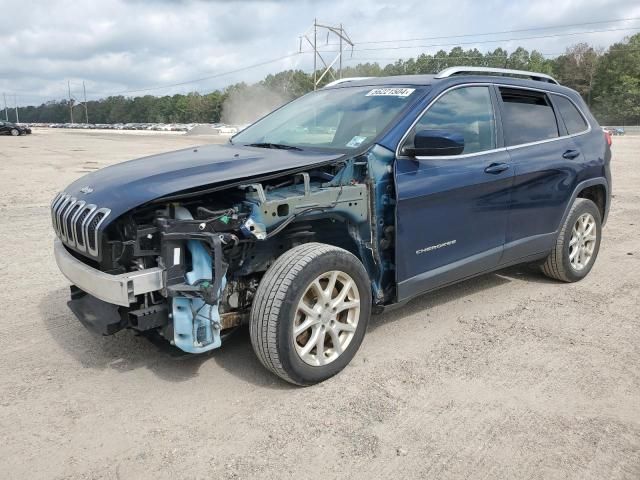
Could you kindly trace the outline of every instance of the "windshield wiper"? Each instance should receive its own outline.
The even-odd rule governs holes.
[[[291,150],[302,151],[302,149],[298,147],[284,144],[272,143],[262,142],[264,143],[257,143],[247,144],[246,146],[261,148],[269,148],[276,149]]]

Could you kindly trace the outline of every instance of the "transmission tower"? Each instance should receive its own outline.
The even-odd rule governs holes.
[[[305,41],[313,48],[314,56],[313,65],[314,91],[323,79],[328,73],[335,80],[342,77],[343,49],[349,45],[353,51],[354,44],[345,30],[342,24],[335,26],[320,24],[314,18],[314,23],[300,39],[300,52],[302,52],[303,41]],[[326,33],[326,40],[325,45],[328,45],[330,37],[337,37],[338,41],[339,49],[332,61],[328,62],[322,54],[328,52],[321,52],[318,48],[318,37],[319,33],[323,35]],[[318,59],[325,68],[318,77]],[[338,78],[334,72],[334,65],[338,62]]]
[[[85,81],[82,82],[83,92],[83,102],[79,102],[72,94],[70,85],[70,81],[68,81],[68,89],[69,101],[70,115],[71,123],[74,124],[73,109],[77,107],[83,106],[85,114],[85,121],[88,125],[88,110],[87,103]]]

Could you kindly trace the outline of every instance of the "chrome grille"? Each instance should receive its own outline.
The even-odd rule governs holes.
[[[99,208],[93,204],[88,204],[83,200],[77,200],[76,198],[62,192],[55,197],[51,204],[52,224],[55,232],[63,243],[81,252],[87,252],[90,256],[98,257],[100,244],[99,239],[99,228],[110,213],[108,208]]]

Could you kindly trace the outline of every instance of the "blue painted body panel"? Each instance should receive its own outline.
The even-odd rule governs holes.
[[[550,142],[510,149],[509,153],[515,176],[511,196],[511,207],[508,217],[506,243],[518,242],[524,239],[555,232],[559,225],[565,208],[577,184],[578,175],[585,168],[580,160],[566,160],[561,156],[565,151],[578,148],[570,137]],[[550,236],[547,243],[538,246],[546,251],[551,249],[555,238]],[[510,261],[514,252],[508,252],[503,260]]]
[[[523,261],[544,257],[554,245],[560,228],[571,204],[581,189],[600,183],[607,191],[604,220],[608,212],[611,187],[610,160],[611,154],[599,126],[578,94],[562,86],[518,79],[463,76],[433,82],[431,88],[404,119],[388,131],[379,143],[395,152],[406,132],[429,104],[442,92],[456,85],[480,83],[496,83],[544,90],[569,96],[587,116],[592,129],[584,134],[568,136],[564,125],[559,125],[561,138],[528,146],[504,147],[498,97],[494,97],[498,130],[498,144],[503,150],[468,157],[423,159],[397,158],[395,164],[397,205],[396,220],[397,240],[396,265],[397,301],[401,302],[421,293],[485,272]],[[496,177],[483,172],[489,163],[508,163],[510,168]],[[578,150],[581,155],[573,160],[562,157],[567,150]],[[422,249],[440,245],[455,240],[455,244],[417,254]]]
[[[484,173],[484,169],[493,163],[509,162],[509,156],[504,150],[483,155],[452,159],[398,159],[396,165],[398,247],[397,252],[397,279],[398,283],[420,274],[483,252],[496,249],[491,257],[482,262],[484,267],[497,265],[505,240],[507,221],[510,205],[510,191],[513,181],[513,170],[509,169],[496,175]],[[455,240],[455,244],[418,254],[417,251]]]
[[[187,190],[240,179],[309,166],[339,158],[343,154],[268,149],[242,146],[241,145],[208,145],[166,153],[129,161],[107,167],[84,176],[64,189],[66,193],[93,204],[111,209],[111,214],[102,228],[122,214],[136,207],[159,198]],[[94,189],[88,196],[79,191],[87,185]]]

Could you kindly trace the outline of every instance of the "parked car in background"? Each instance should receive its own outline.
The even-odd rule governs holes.
[[[13,122],[0,121],[0,134],[16,136],[30,134],[32,130],[28,127],[22,126],[18,124],[12,123]]]
[[[585,277],[595,263],[611,199],[610,144],[579,94],[542,73],[474,67],[453,67],[434,75],[342,79],[285,105],[237,134],[226,145],[206,145],[113,165],[80,178],[55,197],[51,205],[56,260],[63,274],[73,283],[69,306],[82,323],[107,336],[124,328],[157,333],[185,352],[202,353],[219,347],[235,329],[247,324],[254,349],[263,366],[290,383],[309,386],[335,375],[352,360],[365,334],[370,314],[406,302],[419,295],[471,277],[521,263],[537,264],[548,278],[574,283]]]

